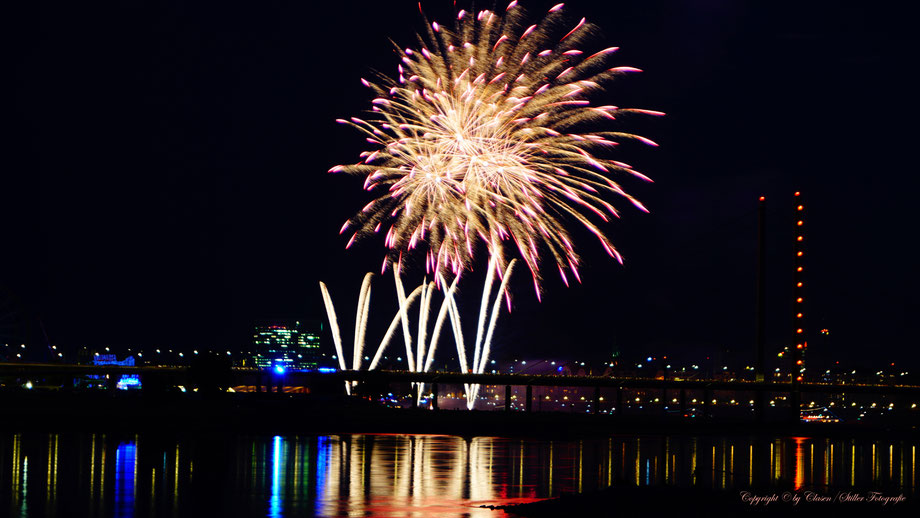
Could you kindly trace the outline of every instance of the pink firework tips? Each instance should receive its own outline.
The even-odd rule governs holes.
[[[584,26],[586,22],[586,18],[582,18],[575,28],[574,28],[561,39],[560,41],[565,40],[579,29]]]
[[[360,176],[368,193],[364,206],[340,231],[351,233],[348,248],[360,238],[380,234],[389,258],[381,267],[401,271],[404,253],[424,254],[425,269],[442,285],[440,276],[474,267],[474,252],[488,257],[501,278],[513,257],[525,261],[539,299],[542,262],[555,263],[563,284],[569,285],[571,275],[580,282],[577,256],[571,235],[575,224],[596,235],[605,252],[621,262],[622,258],[598,226],[619,213],[612,203],[616,198],[646,212],[647,208],[612,180],[623,173],[649,180],[626,163],[610,160],[613,147],[629,139],[657,147],[653,140],[621,131],[631,113],[660,116],[662,112],[595,104],[592,95],[600,93],[614,76],[641,71],[611,62],[618,47],[584,48],[580,37],[589,32],[586,18],[563,27],[562,4],[555,5],[539,24],[529,20],[514,0],[503,10],[459,11],[450,31],[431,21],[412,48],[400,47],[396,60],[398,75],[360,80],[372,93],[367,117],[337,120],[360,131],[368,144],[357,163],[328,170]],[[620,146],[625,153],[633,146]]]
[[[634,198],[632,197],[628,197],[629,201],[635,206],[642,211],[649,214],[649,210],[640,202]]]
[[[590,56],[587,60],[591,60],[611,53],[615,52],[620,49],[618,48],[620,47],[609,47]]]
[[[630,109],[631,112],[644,114],[654,116],[663,116],[667,115],[664,112],[651,110],[639,109]]]

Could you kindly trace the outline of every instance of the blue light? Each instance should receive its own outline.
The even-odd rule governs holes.
[[[336,368],[326,367],[321,367],[316,370],[321,373],[332,373],[336,372]]]
[[[558,372],[562,372],[563,371],[563,367],[561,366],[560,365],[557,369]]]
[[[136,446],[134,442],[119,444],[116,450],[114,499],[115,501],[114,516],[128,518],[134,515],[137,469]]]
[[[271,488],[271,494],[269,502],[269,509],[268,516],[271,518],[280,518],[282,515],[282,506],[283,494],[281,488],[282,438],[276,435],[273,439],[273,454],[272,465]]]
[[[280,365],[276,365],[274,368],[275,373],[281,375],[285,373],[285,369],[284,366]]]
[[[647,362],[650,362],[654,359],[650,356],[648,357],[647,358]]]
[[[120,390],[125,390],[141,388],[141,381],[138,375],[123,375],[117,383],[116,388]]]

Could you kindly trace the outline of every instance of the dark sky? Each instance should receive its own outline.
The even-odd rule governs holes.
[[[391,74],[397,62],[387,38],[408,45],[422,24],[415,2],[199,2],[133,0],[115,3],[43,2],[15,13],[14,60],[6,64],[11,130],[2,178],[3,247],[0,253],[1,310],[21,321],[40,321],[51,343],[62,345],[220,347],[246,343],[253,320],[272,317],[325,318],[317,283],[326,280],[349,330],[362,274],[379,268],[383,243],[369,240],[345,252],[339,226],[368,201],[357,180],[325,173],[332,165],[353,162],[365,147],[361,135],[333,121],[368,109],[370,98],[358,80],[374,68]],[[727,350],[731,361],[745,362],[754,338],[757,196],[768,197],[768,345],[774,353],[790,336],[792,192],[802,190],[808,209],[808,325],[815,354],[862,362],[918,360],[913,318],[918,314],[915,199],[918,191],[916,152],[918,105],[916,16],[898,2],[785,2],[623,0],[614,2],[572,1],[565,7],[574,23],[583,15],[601,28],[596,47],[620,46],[613,63],[645,69],[619,82],[608,94],[615,104],[666,111],[667,118],[635,122],[630,128],[661,143],[657,150],[626,146],[622,157],[656,180],[652,185],[627,180],[624,185],[651,209],[650,216],[624,206],[624,217],[605,228],[626,259],[618,266],[589,236],[575,232],[584,261],[584,285],[566,289],[555,276],[547,277],[543,303],[536,302],[526,274],[516,277],[514,312],[501,320],[495,347],[499,356],[605,356],[615,348],[633,357],[651,352],[692,358]],[[370,335],[375,343],[396,307],[390,276],[376,282]],[[471,323],[483,268],[480,264],[464,291]],[[452,10],[446,0],[423,3],[430,17],[444,20]],[[535,21],[553,2],[524,1]],[[832,331],[823,343],[813,332],[821,327]]]

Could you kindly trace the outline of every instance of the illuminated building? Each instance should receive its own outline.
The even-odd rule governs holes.
[[[286,370],[315,370],[318,366],[320,343],[321,324],[317,323],[307,326],[299,321],[273,321],[256,325],[254,330],[253,341],[255,347],[254,364],[260,368],[278,368],[280,373]]]
[[[100,354],[96,353],[93,357],[92,364],[98,366],[102,365],[117,366],[135,366],[135,360],[133,356],[129,356],[122,360],[118,360],[116,354]],[[138,389],[142,388],[141,381],[137,374],[125,374],[120,376],[116,383],[115,387],[120,390]],[[98,385],[100,381],[105,379],[105,377],[92,375],[87,377],[91,380],[90,385],[94,384]]]

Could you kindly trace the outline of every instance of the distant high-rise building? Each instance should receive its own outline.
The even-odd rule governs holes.
[[[315,370],[318,366],[320,352],[320,340],[321,326],[319,322],[305,324],[298,321],[273,321],[261,323],[255,326],[253,340],[255,347],[254,364],[261,368],[282,368],[286,370]]]

